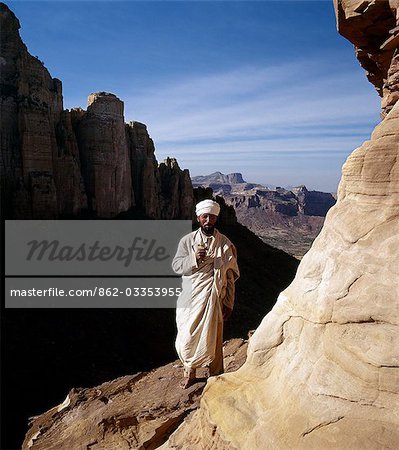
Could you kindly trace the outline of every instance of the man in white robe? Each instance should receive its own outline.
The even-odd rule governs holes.
[[[178,298],[176,316],[177,328],[176,349],[184,368],[184,372],[181,387],[186,388],[195,380],[195,369],[199,367],[209,367],[210,377],[223,373],[223,355],[222,351],[223,335],[223,320],[227,320],[233,310],[235,289],[234,283],[239,278],[236,250],[230,240],[215,228],[215,224],[220,211],[220,206],[212,200],[204,200],[196,205],[196,213],[200,228],[182,238],[172,264],[173,269],[177,274],[182,275],[182,293]]]

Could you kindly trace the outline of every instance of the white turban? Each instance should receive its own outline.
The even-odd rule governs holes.
[[[220,207],[218,203],[212,200],[207,199],[200,202],[196,205],[196,215],[199,216],[203,214],[212,214],[218,216],[220,212]]]

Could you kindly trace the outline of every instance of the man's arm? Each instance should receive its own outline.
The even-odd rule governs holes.
[[[235,284],[236,278],[233,270],[229,269],[226,274],[226,282],[227,280],[226,289],[226,294],[223,300],[223,306],[228,309],[232,310],[234,306],[235,290]]]
[[[179,275],[191,275],[193,270],[198,267],[196,259],[195,254],[190,245],[190,240],[182,238],[179,243],[177,251],[175,256],[172,262],[172,268],[175,273]]]

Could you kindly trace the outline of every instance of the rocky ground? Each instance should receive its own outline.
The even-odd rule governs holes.
[[[200,369],[197,374],[199,380],[186,390],[180,388],[179,383],[182,372],[182,367],[178,360],[147,373],[144,372],[132,375],[127,375],[91,388],[79,388],[71,390],[63,403],[37,417],[32,418],[29,430],[22,446],[23,450],[85,449],[89,450],[132,449],[155,449],[167,440],[188,415],[197,409],[208,375],[206,369]],[[248,342],[241,339],[233,339],[224,343],[224,361],[226,373],[237,370],[245,361]]]

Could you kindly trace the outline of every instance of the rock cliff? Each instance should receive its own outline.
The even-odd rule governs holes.
[[[191,218],[193,207],[193,199],[192,186],[189,171],[180,169],[176,159],[172,158],[168,158],[159,164],[159,171],[161,183],[161,206],[162,218]]]
[[[80,153],[82,172],[88,198],[89,210],[94,212],[100,217],[114,217],[120,212],[128,210],[132,205],[133,195],[129,156],[124,123],[124,105],[115,95],[103,92],[92,94],[88,97],[88,106],[86,112],[75,114],[74,118],[76,135]]]
[[[2,156],[0,168],[2,196],[5,216],[11,219],[45,219],[83,216],[87,217],[110,218],[127,211],[140,212],[143,217],[170,219],[187,219],[191,217],[192,199],[192,188],[188,171],[181,171],[176,161],[159,167],[155,157],[155,148],[145,126],[138,122],[124,123],[124,103],[114,95],[104,92],[91,94],[88,99],[87,111],[81,109],[63,110],[62,81],[53,78],[38,58],[30,55],[19,34],[20,23],[7,6],[0,3],[0,37],[1,53],[0,64],[1,152]]]
[[[62,106],[62,86],[60,81],[52,78],[42,62],[29,54],[18,33],[20,25],[18,20],[6,5],[1,4],[0,9],[1,80],[0,87],[1,131],[1,151],[2,157],[0,166],[2,195],[5,202],[5,210],[17,218],[56,218],[61,209],[68,213],[75,213],[85,206],[86,198],[80,173],[79,154],[69,118],[64,114]]]
[[[237,193],[223,194],[227,204],[234,206],[238,221],[251,230],[265,242],[290,254],[300,259],[309,249],[312,243],[322,228],[325,216],[330,208],[334,205],[336,201],[332,194],[328,193],[307,190],[305,186],[300,186],[290,191],[282,188],[270,189],[257,187]]]
[[[334,0],[338,28],[339,32],[354,44],[357,58],[364,69],[369,80],[375,87],[378,93],[382,98],[382,118],[388,113],[399,98],[399,17],[398,12],[399,0],[378,0],[374,1],[368,0]]]
[[[293,192],[297,199],[298,203],[298,209],[299,213],[310,216],[318,216],[325,217],[328,211],[336,202],[336,200],[331,193],[328,193],[316,191],[309,191],[304,185],[297,187],[293,188],[292,192]]]
[[[313,449],[366,449],[396,448],[399,441],[399,310],[398,306],[399,282],[398,262],[399,238],[399,102],[392,102],[397,96],[397,85],[394,89],[385,119],[377,126],[369,140],[351,154],[344,165],[336,205],[328,212],[323,229],[302,261],[292,284],[281,293],[275,307],[265,318],[250,340],[247,361],[237,372],[210,380],[205,389],[200,409],[176,431],[162,448],[219,449]],[[369,72],[377,87],[395,62],[397,47],[386,54],[381,36],[397,35],[392,30],[398,15],[398,2],[341,0],[336,3],[339,30],[346,36],[361,38],[381,51],[371,56],[378,61],[379,72]],[[362,14],[374,23],[365,28]],[[369,11],[376,12],[373,20]]]

